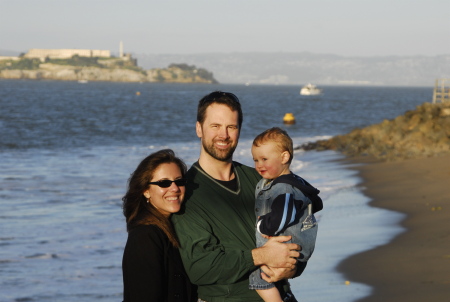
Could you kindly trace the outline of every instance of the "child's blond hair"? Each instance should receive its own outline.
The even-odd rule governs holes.
[[[267,143],[265,142],[271,141],[276,143],[281,152],[287,151],[290,156],[289,161],[286,163],[290,164],[293,158],[293,142],[292,140],[286,131],[278,127],[275,127],[268,129],[256,136],[253,142],[253,146],[258,147],[262,144]]]

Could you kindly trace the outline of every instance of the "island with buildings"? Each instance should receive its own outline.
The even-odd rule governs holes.
[[[18,56],[0,56],[0,79],[58,80],[87,82],[92,81],[138,82],[195,83],[218,83],[213,76],[213,74],[205,69],[183,63],[181,64],[171,64],[166,68],[158,68],[146,70],[139,67],[136,60],[129,54],[123,52],[123,45],[121,42],[119,56],[112,56],[110,50],[72,49],[30,49],[29,51]]]

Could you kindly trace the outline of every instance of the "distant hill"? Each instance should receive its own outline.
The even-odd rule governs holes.
[[[147,69],[167,66],[168,64],[184,62],[201,66],[214,72],[215,78],[221,83],[227,83],[280,84],[287,84],[302,85],[310,82],[319,85],[369,85],[392,86],[433,86],[436,78],[450,78],[450,55],[430,56],[411,56],[359,57],[346,57],[329,54],[315,54],[306,52],[298,53],[281,53],[217,53],[195,54],[132,54],[143,68]]]

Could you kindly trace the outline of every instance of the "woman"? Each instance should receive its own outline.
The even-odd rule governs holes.
[[[167,149],[156,152],[145,158],[138,166],[131,176],[128,182],[128,190],[123,199],[123,211],[126,218],[128,238],[124,252],[122,265],[124,288],[124,302],[149,301],[196,301],[196,293],[184,270],[178,250],[179,244],[169,219],[171,214],[179,211],[184,197],[186,180],[184,177],[186,172],[186,166],[181,159],[177,158],[172,150]]]

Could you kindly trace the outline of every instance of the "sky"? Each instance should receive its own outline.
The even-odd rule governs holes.
[[[0,0],[0,56],[2,50],[25,52],[32,48],[55,49],[71,48],[84,49],[106,49],[118,55],[120,41],[124,42],[124,52],[135,54],[183,54],[263,52],[268,53],[291,53],[308,52],[322,54],[332,54],[349,57],[398,56],[432,56],[450,54],[450,0],[250,0],[32,0]]]

